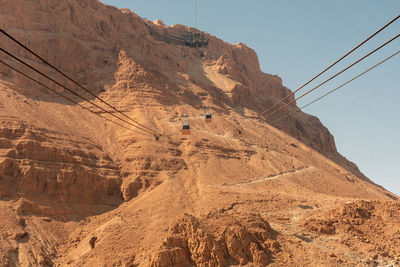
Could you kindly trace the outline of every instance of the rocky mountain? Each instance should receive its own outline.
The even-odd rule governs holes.
[[[144,125],[163,134],[157,141],[152,135],[138,134],[108,122],[54,94],[1,64],[0,73],[0,266],[256,266],[340,266],[400,264],[399,240],[400,228],[398,221],[400,214],[397,196],[376,185],[361,173],[356,166],[337,153],[333,137],[317,118],[300,112],[272,125],[258,118],[257,114],[290,93],[279,77],[261,72],[255,51],[243,44],[232,45],[208,34],[209,44],[207,48],[191,48],[174,41],[173,36],[182,36],[189,28],[181,25],[167,26],[160,21],[148,21],[127,10],[105,5],[95,0],[46,0],[16,1],[0,0],[0,27],[97,95]],[[1,46],[97,104],[111,111],[99,101],[36,59],[3,35],[0,40]],[[1,53],[1,59],[99,114],[114,119]],[[180,135],[183,114],[188,114],[191,127],[191,136]],[[205,105],[210,105],[213,116],[213,123],[204,123]]]

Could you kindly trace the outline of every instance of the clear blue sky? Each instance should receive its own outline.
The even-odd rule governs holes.
[[[400,13],[400,0],[305,0],[301,1],[281,0],[198,0],[198,28],[231,43],[243,42],[257,51],[263,72],[281,76],[284,84],[293,91]],[[400,196],[400,117],[400,54],[386,63],[333,94],[309,107],[303,111],[317,116],[334,136],[339,152],[350,160],[356,163],[363,172],[375,182]],[[179,24],[194,26],[194,0],[103,0],[101,2],[123,8],[128,8],[137,14],[152,20],[161,19],[168,25]],[[360,72],[400,49],[400,39],[396,41],[347,73],[334,80],[299,102],[299,106],[307,103],[318,96],[353,77]],[[326,74],[319,81],[335,73],[400,32],[400,18],[378,36]]]

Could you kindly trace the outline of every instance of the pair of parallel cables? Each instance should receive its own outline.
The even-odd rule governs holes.
[[[316,79],[328,70],[334,66],[371,39],[398,19],[400,18],[400,14],[377,31],[336,61],[326,68],[303,85],[285,97],[269,108],[259,114],[259,117],[265,120],[269,118],[277,112],[286,108],[290,105],[318,88],[341,74],[360,62],[396,39],[400,36],[400,34],[397,35],[377,48],[367,54],[348,66],[336,74],[332,76],[316,86],[304,93],[300,96],[290,101],[283,106],[279,107],[284,101],[291,97],[297,92],[303,88]],[[387,61],[395,56],[400,53],[400,50],[395,53],[381,61],[375,65],[363,72],[332,90],[309,103],[303,106],[297,110],[279,118],[270,123],[276,122],[291,115],[292,114],[298,112],[303,109],[318,101],[346,85]]]
[[[138,134],[147,135],[153,135],[158,140],[161,135],[160,133],[142,124],[119,110],[115,107],[96,95],[76,81],[30,49],[8,33],[0,28],[0,32],[21,47],[63,76],[77,86],[110,108],[117,113],[123,116],[123,118],[109,111],[73,90],[62,84],[11,53],[0,46],[0,51],[37,73],[81,99],[117,119],[117,121],[112,120],[84,106],[78,102],[60,93],[23,72],[0,59],[0,63],[15,71],[21,75],[44,87],[57,95],[62,97],[84,109],[106,120],[131,131]],[[133,128],[129,128],[124,124],[127,124]]]

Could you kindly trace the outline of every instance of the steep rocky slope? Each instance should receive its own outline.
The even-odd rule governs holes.
[[[396,249],[399,229],[396,221],[400,215],[396,196],[372,183],[336,151],[333,137],[317,118],[300,112],[274,127],[256,117],[258,112],[290,93],[278,76],[261,73],[255,52],[244,44],[230,45],[210,35],[209,48],[188,48],[159,37],[165,35],[182,35],[187,28],[180,25],[166,26],[160,22],[145,21],[128,10],[119,10],[94,0],[58,0],[11,1],[0,0],[0,26],[39,54],[133,118],[163,134],[158,141],[151,135],[139,135],[114,125],[58,97],[1,65],[0,72],[0,206],[0,266],[225,266],[232,265],[265,266],[340,265],[345,266],[387,264],[399,264],[400,256]],[[79,89],[1,36],[1,45],[72,88]],[[77,99],[2,54],[1,58],[70,97]],[[193,133],[185,138],[180,135],[183,113],[188,113]],[[214,116],[212,124],[205,124],[204,117],[205,105],[210,105]]]

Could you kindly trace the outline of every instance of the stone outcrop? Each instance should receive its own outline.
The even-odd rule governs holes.
[[[186,214],[182,219],[178,220],[170,229],[161,249],[154,257],[152,265],[161,267],[166,266],[225,266],[238,264],[245,265],[251,263],[255,266],[266,266],[270,261],[270,251],[271,247],[279,247],[279,244],[272,237],[276,235],[268,223],[259,217],[253,216],[249,216],[244,218],[236,217],[231,218],[224,216],[217,218],[212,218],[213,216],[200,220],[190,215]],[[230,225],[226,228],[222,228],[221,225]]]

